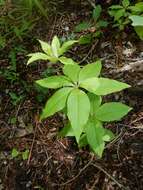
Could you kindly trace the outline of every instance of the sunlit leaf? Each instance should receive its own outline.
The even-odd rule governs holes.
[[[32,53],[27,55],[30,57],[27,63],[27,65],[28,65],[33,62],[39,60],[50,60],[50,56],[47,55],[43,53],[38,52],[36,53]]]
[[[78,89],[74,89],[70,94],[67,101],[67,114],[69,119],[71,123],[72,129],[73,127],[74,132],[77,142],[79,142],[80,136],[83,131],[84,126],[88,120],[90,109],[90,104],[88,96],[82,91]]]
[[[59,54],[60,44],[60,42],[57,36],[54,36],[54,37],[51,44],[52,51],[54,56],[58,58]]]
[[[39,42],[41,45],[43,51],[47,54],[51,56],[52,56],[52,53],[51,46],[46,42],[39,40]]]
[[[68,75],[68,79],[69,77],[73,82],[77,82],[78,80],[80,70],[80,66],[76,64],[72,65],[65,65],[63,68],[63,72],[67,77]]]
[[[70,65],[77,64],[73,59],[64,57],[65,56],[63,56],[58,59],[58,60],[65,65]]]
[[[68,79],[69,78],[67,78],[64,76],[52,76],[50,77],[49,77],[42,79],[36,81],[36,83],[43,87],[48,88],[54,88],[52,89],[59,88],[64,86],[68,86],[72,85]]]
[[[130,85],[114,80],[106,78],[98,78],[95,77],[87,79],[80,83],[80,85],[83,89],[84,88],[90,92],[91,92],[97,95],[105,95],[110,94],[114,92],[117,92],[130,87]]]
[[[102,67],[100,59],[99,61],[93,62],[95,63],[88,64],[82,68],[79,74],[79,81],[82,81],[86,79],[94,77],[98,77],[100,75],[101,69]]]
[[[129,17],[132,21],[132,25],[135,26],[143,26],[143,16],[133,15]]]
[[[101,104],[102,100],[101,96],[98,96],[92,93],[88,93],[88,96],[90,100],[91,106],[90,114],[92,115],[96,115],[95,114],[97,110]]]
[[[97,119],[101,121],[107,122],[120,120],[122,118],[130,111],[131,111],[132,108],[124,104],[117,102],[112,102],[110,103],[106,103],[102,105],[102,106],[97,109],[96,114],[95,113],[96,119]]]
[[[59,54],[61,55],[67,51],[72,45],[78,42],[77,40],[70,40],[68,41],[63,43],[63,44],[59,50]]]
[[[97,121],[95,121],[91,120],[93,121],[88,121],[88,123],[87,123],[85,128],[87,137],[87,140],[90,146],[94,153],[98,155],[100,157],[102,157],[103,152],[105,147],[105,143],[103,139],[104,133],[104,128],[103,128],[101,123]]]
[[[53,115],[54,114],[59,111],[63,109],[64,108],[66,104],[67,98],[69,94],[72,89],[73,88],[66,87],[61,89],[60,89],[57,91],[55,93],[47,102],[44,109],[43,110],[40,118],[41,120]]]

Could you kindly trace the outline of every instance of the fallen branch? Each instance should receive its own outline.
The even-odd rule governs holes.
[[[121,69],[117,70],[117,72],[129,71],[130,70],[139,71],[143,71],[143,60],[137,60],[139,61],[132,62],[129,64],[122,67]]]

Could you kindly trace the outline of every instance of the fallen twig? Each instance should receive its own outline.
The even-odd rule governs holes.
[[[95,47],[97,44],[99,40],[96,40],[96,41],[92,46],[88,53],[87,54],[80,62],[80,64],[86,60],[95,48]]]
[[[35,140],[36,136],[36,132],[39,124],[39,122],[38,118],[34,119],[36,120],[36,124],[34,132],[34,136],[32,142],[31,148],[30,149],[29,156],[27,161],[27,165],[31,164],[30,163],[32,152]]]
[[[116,185],[119,185],[117,186],[121,188],[125,190],[127,189],[121,184],[112,176],[100,166],[99,165],[94,163],[95,164],[91,163],[91,165],[95,167],[101,171],[108,177],[113,181],[114,181]]]
[[[94,156],[93,154],[89,162],[82,168],[78,174],[71,179],[64,183],[60,184],[56,184],[53,186],[64,186],[70,183],[79,177],[84,170],[90,166],[93,160]]]

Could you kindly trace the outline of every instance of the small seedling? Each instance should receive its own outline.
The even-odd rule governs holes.
[[[12,158],[22,157],[23,160],[27,160],[29,155],[29,151],[27,148],[25,151],[21,152],[19,151],[15,148],[13,148],[11,154]]]
[[[13,148],[11,154],[12,158],[15,158],[19,156],[20,152],[15,148]]]

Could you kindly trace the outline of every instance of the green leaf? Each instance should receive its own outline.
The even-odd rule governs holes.
[[[122,17],[124,16],[125,12],[125,11],[126,10],[122,9],[117,11],[116,12],[114,16],[114,20],[117,21]]]
[[[13,159],[14,158],[17,157],[19,155],[19,151],[15,148],[13,148],[12,151],[11,155]]]
[[[36,53],[32,53],[27,55],[30,57],[27,63],[27,65],[28,65],[33,62],[39,60],[50,60],[50,57],[47,55],[43,53],[38,52]]]
[[[69,65],[78,64],[70,58],[67,58],[63,56],[58,59],[58,60],[65,65]]]
[[[97,121],[91,120],[93,121],[88,121],[88,123],[87,123],[85,128],[87,137],[87,140],[90,146],[94,153],[98,155],[101,159],[105,146],[105,142],[103,140],[104,132],[104,128],[103,128],[101,123],[98,121]]]
[[[92,34],[84,34],[86,35],[82,35],[79,39],[79,44],[83,44],[81,45],[86,44],[90,44],[92,41]]]
[[[102,9],[103,8],[99,5],[97,5],[93,10],[92,17],[95,21],[96,22],[100,16]]]
[[[116,10],[112,9],[108,9],[110,10],[108,12],[111,17],[115,17],[113,16],[116,14]]]
[[[70,124],[69,122],[62,130],[61,128],[61,130],[58,135],[58,136],[62,137],[69,136],[75,136],[74,133],[73,129]]]
[[[143,16],[131,15],[133,16],[129,16],[129,17],[132,21],[132,26],[143,26]]]
[[[130,6],[129,8],[132,12],[132,15],[138,15],[143,12],[143,2],[138,2],[140,3],[136,3],[134,6]]]
[[[96,90],[96,94],[99,95],[105,95],[115,92],[117,92],[130,87],[131,86],[125,83],[121,82],[119,82],[119,81],[106,78],[99,78],[98,81],[99,81],[99,85]]]
[[[103,31],[100,30],[96,31],[93,35],[95,38],[99,38],[102,33],[102,32]]]
[[[92,93],[96,94],[96,89],[98,88],[100,84],[99,83],[99,79],[94,77],[93,78],[89,78],[85,80],[80,83],[80,87],[81,87],[87,90]]]
[[[93,77],[95,78],[91,78],[87,79],[84,81],[80,83],[80,87],[84,88],[90,92],[91,92],[97,95],[105,95],[120,91],[122,90],[130,87],[130,85],[114,80],[106,78],[99,78]]]
[[[54,37],[51,44],[52,51],[54,56],[58,58],[59,54],[60,44],[60,42],[57,36],[54,36]]]
[[[95,114],[97,110],[101,104],[102,100],[101,96],[98,96],[92,93],[88,93],[88,96],[90,100],[91,106],[90,114],[92,115],[96,115]]]
[[[115,138],[115,136],[112,132],[111,130],[104,128],[104,135],[102,139],[106,142],[109,142]]]
[[[70,40],[66,42],[64,42],[59,51],[59,54],[62,55],[64,54],[62,53],[64,53],[74,44],[78,42],[77,40]]]
[[[77,142],[79,142],[80,136],[83,131],[84,126],[88,120],[90,109],[90,102],[88,96],[82,91],[78,89],[74,89],[70,94],[67,101],[67,114],[69,119],[71,123],[72,129],[73,127],[74,132]]]
[[[96,112],[96,119],[97,119],[101,121],[107,122],[120,120],[123,117],[130,111],[132,110],[132,108],[126,105],[121,103],[111,102],[112,103],[106,103],[101,106],[101,108],[100,106]]]
[[[45,41],[38,40],[41,45],[42,50],[47,54],[51,56],[52,56],[52,52],[51,47],[48,43],[44,42]]]
[[[142,41],[143,39],[143,26],[135,26],[134,28],[137,34]]]
[[[37,84],[43,87],[48,88],[53,88],[51,89],[59,88],[65,86],[72,86],[72,82],[71,84],[70,81],[64,76],[53,76],[49,77],[42,79],[36,81]]]
[[[47,102],[44,109],[43,108],[42,114],[40,118],[41,120],[53,115],[54,114],[59,111],[63,109],[64,108],[66,104],[67,98],[70,92],[73,88],[66,87],[61,89],[60,89],[56,92],[55,93]]]
[[[24,150],[26,151],[22,152],[22,158],[23,160],[27,160],[29,156],[29,150]]]
[[[80,66],[76,64],[72,65],[65,65],[63,68],[63,73],[70,79],[74,82],[77,82],[78,80],[78,78],[80,70]]]
[[[80,148],[84,147],[88,145],[88,143],[87,139],[86,134],[82,134],[81,136],[78,144],[79,148]]]
[[[90,28],[91,26],[92,25],[88,22],[83,22],[79,24],[75,27],[75,32],[83,32],[81,31],[86,30]]]
[[[98,26],[101,27],[107,27],[108,26],[108,22],[103,20],[101,20],[98,22]]]
[[[82,68],[79,74],[79,81],[82,81],[86,79],[94,77],[98,77],[100,75],[101,69],[102,67],[100,59],[99,61],[93,62],[95,63],[88,64]]]
[[[123,7],[127,8],[130,4],[130,1],[128,0],[122,0],[122,3]]]
[[[114,10],[118,9],[120,9],[124,8],[120,5],[113,5],[108,8],[110,9],[116,9]]]

